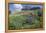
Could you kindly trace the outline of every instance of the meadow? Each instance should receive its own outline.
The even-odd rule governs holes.
[[[19,13],[19,12],[17,14],[15,13],[14,15],[9,15],[9,22],[8,22],[8,28],[9,30],[20,30],[20,29],[37,29],[37,28],[43,28],[43,16],[38,16],[38,10],[33,10],[33,11],[32,10],[27,10],[27,11],[24,10],[24,11],[21,11],[21,12],[25,12],[25,13]],[[26,12],[29,12],[29,13],[26,13]],[[35,14],[33,15],[33,14]],[[42,13],[42,12],[41,12]],[[39,14],[40,14],[40,13]],[[43,15],[43,14],[42,15]]]

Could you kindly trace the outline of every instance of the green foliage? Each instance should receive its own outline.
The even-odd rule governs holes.
[[[25,17],[23,16],[9,16],[9,24],[8,22],[9,26],[9,27],[13,28],[10,26],[16,27],[13,29],[17,29],[21,28],[23,23],[25,23]],[[23,19],[23,17],[24,17],[24,18]]]
[[[13,30],[17,29],[15,30],[22,29],[29,29],[40,28],[43,24],[42,18],[41,16],[39,21],[38,19],[39,19],[38,15],[36,19],[35,17],[34,20],[33,19],[32,24],[26,23],[26,20],[27,16],[25,15],[20,15],[18,16],[9,16],[8,28],[9,30]]]

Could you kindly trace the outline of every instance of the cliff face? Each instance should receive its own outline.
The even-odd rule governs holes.
[[[15,12],[14,15],[18,15],[16,14],[23,15],[29,15],[33,14],[32,10],[31,12]]]

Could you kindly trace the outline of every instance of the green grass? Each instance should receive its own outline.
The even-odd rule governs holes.
[[[19,30],[19,29],[36,29],[36,28],[42,28],[43,27],[43,17],[35,16],[32,22],[30,25],[29,23],[26,23],[27,16],[30,16],[30,15],[20,15],[20,14],[16,14],[16,15],[9,15],[9,22],[8,22],[8,28],[9,30]],[[37,15],[37,10],[34,11],[34,14],[36,14]],[[30,11],[27,11],[27,12],[30,12]],[[31,11],[31,12],[33,12]],[[24,12],[24,11],[23,11]],[[26,11],[25,12],[26,12]]]
[[[34,19],[36,20],[33,20],[32,24],[26,23],[26,18],[28,17],[24,16],[20,15],[22,16],[9,16],[9,20],[8,27],[10,30],[21,29],[25,29],[25,28],[30,29],[28,28],[32,29],[30,28],[34,29],[35,28],[40,28],[40,24],[42,24],[42,22],[39,22],[41,21]],[[23,28],[22,28],[22,27],[23,27]]]

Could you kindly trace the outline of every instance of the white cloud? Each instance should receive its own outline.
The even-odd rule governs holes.
[[[14,4],[15,10],[19,10],[19,11],[23,8],[21,4]]]

